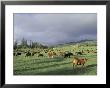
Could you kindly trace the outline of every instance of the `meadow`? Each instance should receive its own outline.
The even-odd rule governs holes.
[[[69,44],[65,44],[54,46],[52,49],[58,54],[57,50],[65,51],[69,51],[73,53],[73,54],[74,55],[69,58],[64,58],[61,56],[56,56],[52,58],[49,58],[47,54],[48,53],[45,53],[42,49],[42,52],[41,53],[45,56],[41,57],[38,57],[38,54],[36,54],[33,56],[31,56],[25,57],[25,53],[22,54],[18,56],[13,56],[13,74],[16,75],[97,75],[97,47],[96,42],[92,41],[87,41],[85,42],[77,43],[71,44],[73,43]],[[85,63],[85,66],[83,67],[79,65],[73,69],[73,66],[72,61],[75,54],[76,56],[76,52],[79,52],[83,50],[85,52],[81,55],[77,55],[77,57],[86,58],[89,60]],[[22,49],[24,50],[28,50],[32,51],[32,49]],[[89,50],[89,52],[86,51]]]

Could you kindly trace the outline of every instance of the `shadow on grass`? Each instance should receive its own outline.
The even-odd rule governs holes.
[[[39,73],[36,75],[84,75],[86,72],[86,74],[93,70],[93,67],[95,67],[96,69],[97,65],[98,64],[91,64],[93,65],[89,65],[84,67],[77,67],[73,69],[74,68],[69,68],[65,69],[65,68],[57,70],[46,72]]]
[[[95,71],[94,72],[96,76],[96,71],[97,71],[96,68],[97,68],[97,64],[91,64],[93,65],[89,65],[84,67],[77,67],[73,69],[72,66],[70,69],[70,67],[59,69],[57,69],[53,71],[37,72],[38,73],[28,73],[24,75],[88,75],[88,73],[91,74],[88,72]],[[23,70],[23,71],[30,70],[31,71],[32,70],[41,69],[48,68],[54,66],[52,67],[57,66],[64,65],[72,62],[67,62],[69,63],[56,64],[49,66],[42,67],[36,68],[31,69],[33,68],[29,69],[27,69]],[[15,73],[14,75],[19,75],[23,73],[21,73],[22,71],[18,71],[18,73],[17,74]],[[19,72],[20,72],[20,73],[19,74]],[[94,70],[94,69],[95,69],[95,70]]]
[[[26,71],[30,70],[31,72],[31,70],[42,69],[53,67],[57,66],[57,67],[61,65],[70,64],[72,62],[65,62],[67,63],[62,63],[58,64],[54,63],[56,64],[46,66],[40,67],[29,67],[18,69],[14,70],[14,72],[18,72],[16,71],[21,72],[19,71],[23,72],[21,71]]]
[[[49,63],[55,62],[53,63],[58,62],[59,62],[64,60],[65,59],[60,57],[56,57],[51,59],[49,58],[41,59],[43,58],[39,59],[32,59],[34,60],[30,59],[31,60],[21,62],[21,61],[17,63],[23,63],[18,65],[20,66],[24,66],[24,64],[28,65],[33,64],[31,65],[35,64],[39,64],[46,63],[44,64]]]
[[[93,67],[98,65],[97,64],[93,64],[91,65],[85,66],[89,68],[89,67]]]

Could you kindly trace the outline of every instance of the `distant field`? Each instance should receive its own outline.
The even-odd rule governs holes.
[[[84,67],[78,66],[77,67],[73,69],[72,63],[73,57],[69,58],[64,58],[60,56],[57,56],[53,58],[48,58],[48,54],[43,52],[41,53],[45,55],[42,57],[38,57],[36,53],[34,56],[25,57],[25,54],[23,54],[19,56],[14,56],[13,63],[14,64],[13,67],[14,70],[13,71],[14,75],[97,75],[97,53],[93,53],[96,52],[97,47],[94,42],[89,42],[89,44],[88,42],[86,46],[85,44],[87,43],[73,44],[69,44],[56,46],[52,49],[56,52],[57,52],[56,50],[58,49],[64,51],[69,51],[73,53],[75,56],[75,52],[81,51],[83,51],[81,50],[86,51],[87,49],[91,51],[92,49],[94,52],[86,52],[82,55],[78,55],[78,57],[84,57],[88,59],[88,60]]]

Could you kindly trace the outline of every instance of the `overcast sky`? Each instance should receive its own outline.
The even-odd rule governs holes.
[[[67,14],[43,14],[39,14],[21,13],[17,13],[15,14],[14,15],[14,40],[20,41],[24,38],[29,41],[31,40],[34,41],[47,45],[51,45],[64,43],[77,41],[81,40],[88,39],[96,40],[97,38],[97,14],[93,13],[85,14],[73,14],[75,13]]]

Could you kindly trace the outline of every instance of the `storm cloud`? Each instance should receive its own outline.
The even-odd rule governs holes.
[[[14,14],[14,40],[20,41],[24,38],[29,41],[34,41],[47,45],[52,45],[64,43],[73,42],[87,39],[92,40],[96,40],[97,38],[97,14],[95,13],[68,13],[70,14],[64,13],[59,14],[61,13],[56,14],[52,13],[48,14],[32,13],[18,13]]]

